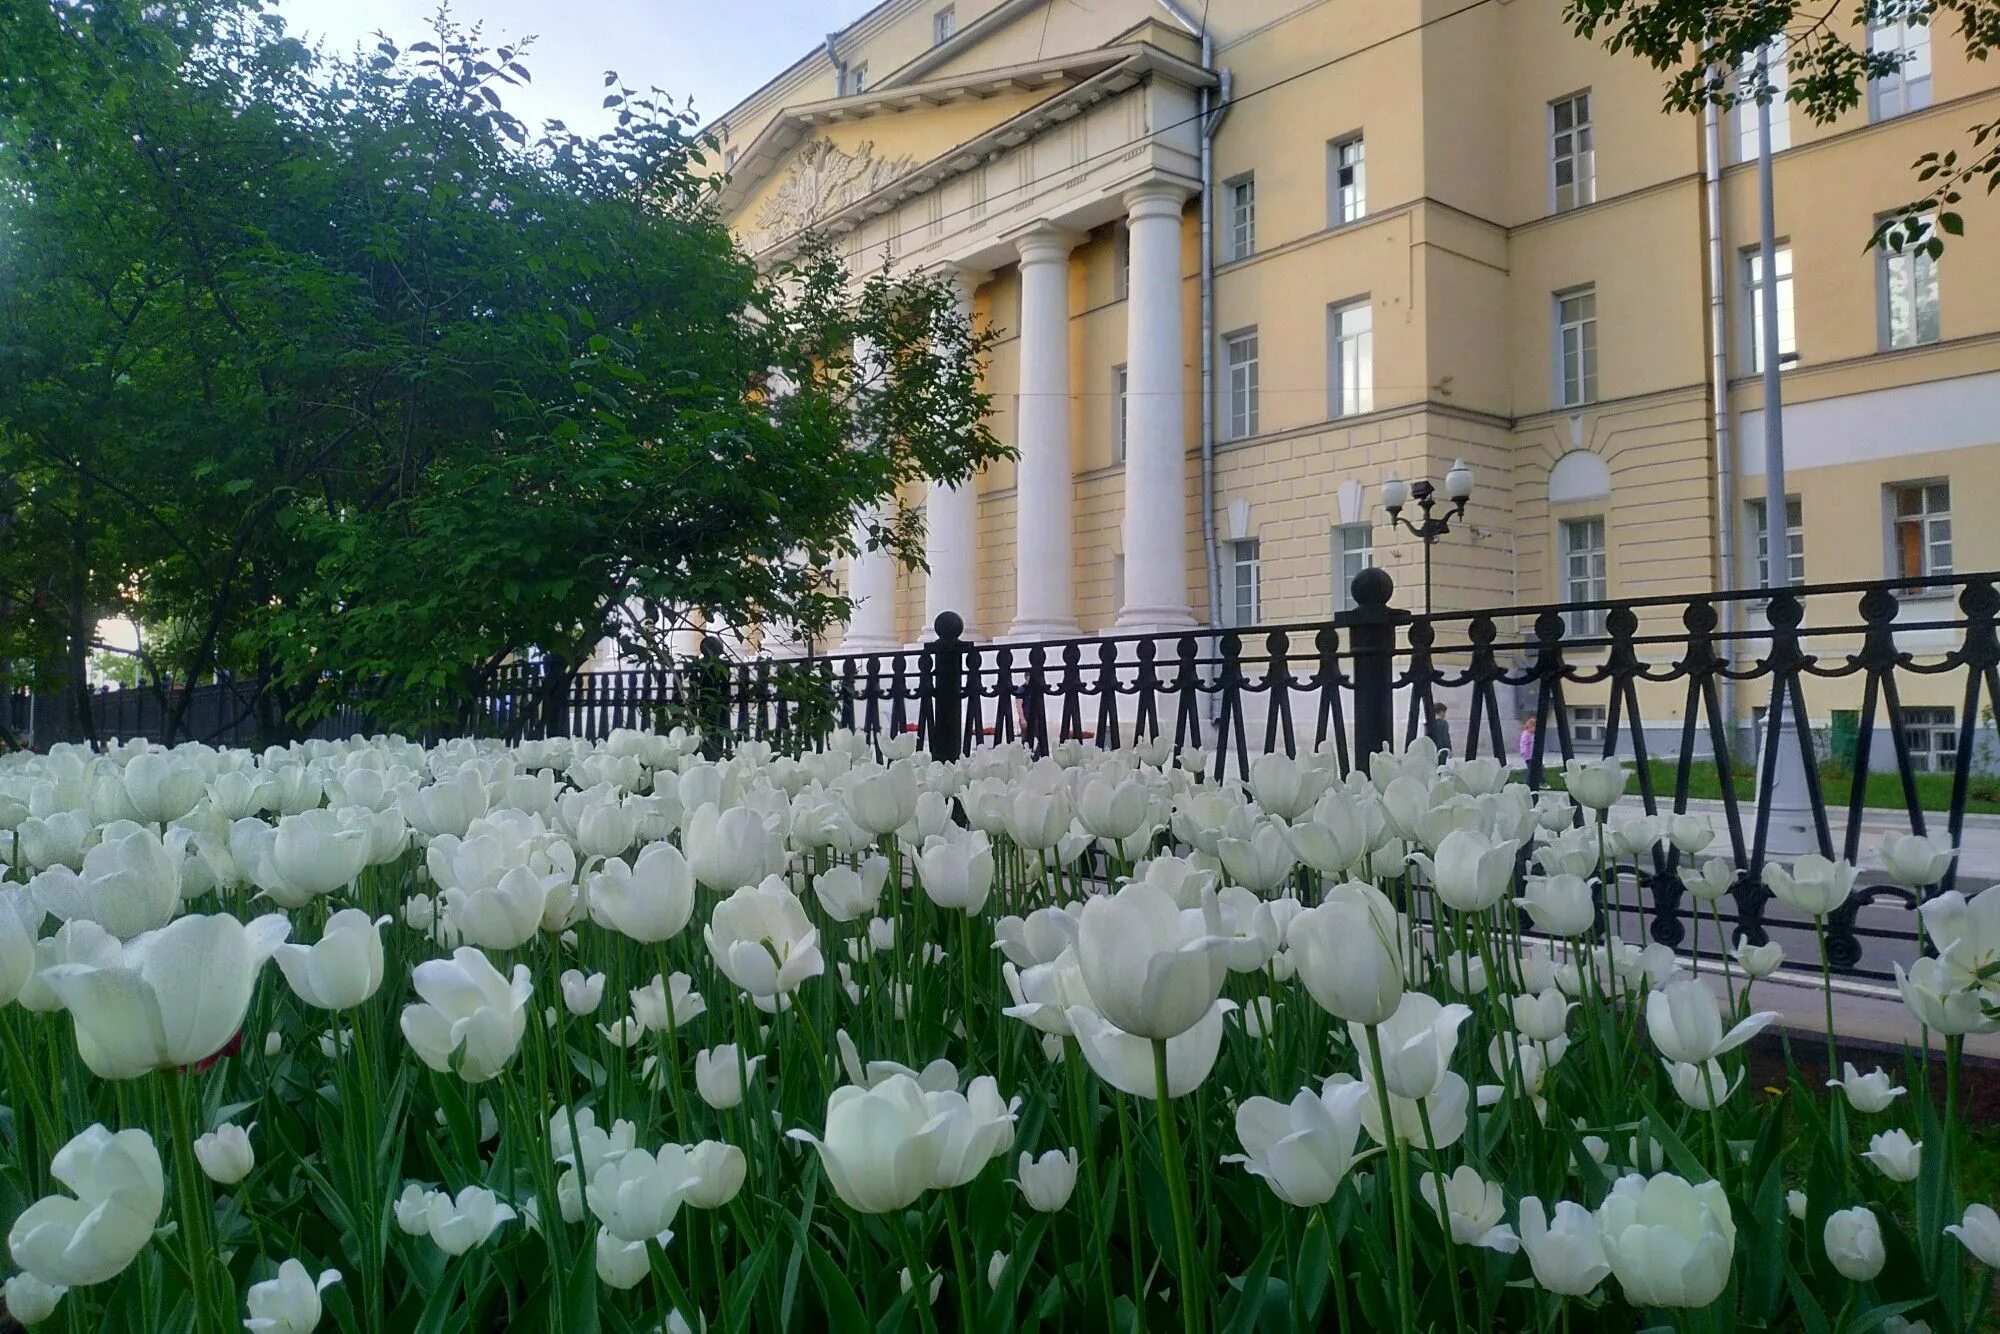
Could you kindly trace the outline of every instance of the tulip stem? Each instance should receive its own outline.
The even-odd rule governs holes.
[[[1343,1245],[1336,1228],[1332,1200],[1327,1200],[1321,1207],[1322,1222],[1326,1230],[1329,1268],[1336,1309],[1337,1330],[1344,1334],[1350,1329],[1350,1318]]]
[[[212,1240],[213,1219],[193,1149],[191,1094],[193,1075],[185,1072],[164,1074],[163,1100],[166,1105],[183,1230],[183,1247],[186,1255],[196,1334],[227,1334],[233,1299],[219,1316],[214,1308],[216,1293],[212,1274],[218,1271],[227,1276]]]
[[[1839,1067],[1837,1062],[1831,981],[1830,962],[1827,952],[1824,914],[1815,914],[1814,921],[1821,963],[1826,1039],[1827,1065],[1827,1079],[1839,1078]]]
[[[1427,1106],[1423,1100],[1417,1100],[1417,1107],[1431,1169],[1437,1192],[1437,1210],[1446,1252],[1446,1283],[1454,1318],[1454,1328],[1462,1334],[1465,1329],[1459,1278],[1460,1274],[1455,1235],[1451,1224],[1449,1201],[1446,1192],[1446,1178],[1438,1159],[1438,1154]]]
[[[1132,1267],[1132,1299],[1134,1306],[1136,1330],[1142,1331],[1146,1328],[1145,1313],[1146,1284],[1140,1254],[1142,1235],[1139,1225],[1140,1205],[1129,1123],[1123,1094],[1114,1090],[1113,1097],[1114,1113],[1119,1127],[1121,1172],[1124,1179],[1127,1212],[1128,1250]]]
[[[958,1217],[959,1205],[954,1191],[944,1191],[944,1209],[953,1264],[955,1268],[962,1330],[971,1331],[975,1329],[975,1296],[969,1252]]]
[[[1398,1326],[1407,1333],[1414,1329],[1414,1304],[1407,1175],[1404,1169],[1403,1142],[1395,1126],[1390,1096],[1386,1083],[1378,1027],[1372,1024],[1365,1027],[1366,1041],[1382,1123],[1385,1153],[1392,1176],[1393,1218],[1398,1269]]]
[[[1079,1045],[1074,1037],[1065,1038],[1063,1062],[1068,1068],[1076,1142],[1083,1165],[1090,1197],[1091,1235],[1086,1255],[1098,1253],[1107,1241],[1100,1212],[1103,1201],[1096,1148],[1095,1103],[1090,1097],[1083,1070],[1084,1062]],[[1107,1330],[1116,1329],[1115,1306],[1108,1267],[1098,1263],[1095,1268],[1105,1309]]]
[[[925,1334],[938,1334],[930,1303],[928,1262],[919,1254],[909,1227],[894,1227],[902,1247],[911,1282],[911,1296]]]
[[[1176,1235],[1181,1307],[1185,1334],[1199,1334],[1206,1298],[1199,1304],[1195,1298],[1197,1276],[1193,1223],[1188,1195],[1188,1185],[1178,1127],[1169,1092],[1166,1040],[1154,1038],[1152,1044],[1156,1091],[1156,1102],[1165,1176]]]

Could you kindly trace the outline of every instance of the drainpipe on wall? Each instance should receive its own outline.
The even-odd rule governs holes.
[[[1735,516],[1735,474],[1728,377],[1728,327],[1725,296],[1729,279],[1723,221],[1720,119],[1718,109],[1712,104],[1705,109],[1703,124],[1703,176],[1708,244],[1710,389],[1716,472],[1718,591],[1726,593],[1736,589]],[[1725,733],[1732,746],[1737,740],[1734,682],[1726,675],[1720,681],[1720,706],[1726,722]],[[1725,637],[1725,657],[1734,657],[1739,608],[1735,601],[1721,603],[1721,632]]]
[[[836,96],[844,96],[848,93],[847,83],[848,71],[845,63],[838,54],[837,43],[840,33],[827,33],[824,40],[824,50],[834,68],[836,79]]]
[[[1218,87],[1200,90],[1200,259],[1199,263],[1201,511],[1209,625],[1220,631],[1221,570],[1215,515],[1215,451],[1216,447],[1214,253],[1214,138],[1229,108],[1232,79],[1229,70],[1215,70],[1213,37],[1174,0],[1159,0],[1171,16],[1201,40],[1201,67],[1216,76]]]

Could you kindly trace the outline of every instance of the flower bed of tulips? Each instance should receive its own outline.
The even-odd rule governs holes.
[[[1343,778],[1329,756],[1260,758],[1246,783],[1217,782],[1158,742],[1121,751],[989,749],[949,764],[839,733],[822,753],[702,759],[696,736],[621,733],[604,742],[311,743],[257,754],[196,746],[0,757],[0,1207],[11,1318],[68,1331],[867,1330],[1057,1330],[1974,1329],[2000,1256],[2000,1217],[1955,1187],[1961,1038],[1995,1028],[2000,896],[1935,895],[1922,911],[1932,952],[1901,979],[1913,1043],[1943,1034],[1945,1060],[1745,1088],[1746,1044],[1775,1021],[1755,1000],[1782,952],[1746,942],[1708,963],[1604,935],[1639,859],[1671,845],[1714,933],[1737,867],[1703,858],[1713,833],[1702,820],[1631,813],[1615,763],[1572,763],[1561,793],[1529,794],[1492,761],[1440,762],[1424,742]],[[1810,857],[1765,876],[1783,900],[1819,922],[1851,892],[1855,869]],[[1934,886],[1953,854],[1919,837],[1883,848],[1892,878]]]

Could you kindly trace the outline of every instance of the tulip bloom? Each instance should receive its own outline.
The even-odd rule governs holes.
[[[2000,957],[2000,896],[1982,892],[1969,899],[1955,889],[1932,897],[1918,908],[1927,935],[1933,941],[1953,983],[1960,987],[1993,989],[2000,985],[1988,970]]]
[[[1209,1014],[1227,976],[1219,906],[1213,893],[1204,894],[1200,910],[1182,910],[1168,893],[1143,882],[1132,882],[1112,896],[1090,898],[1079,915],[1076,957],[1094,1011],[1124,1032],[1148,1039],[1168,1039],[1187,1031]]]
[[[1871,1138],[1869,1150],[1861,1156],[1871,1163],[1889,1180],[1904,1184],[1914,1181],[1920,1173],[1922,1141],[1913,1142],[1905,1131],[1899,1128],[1876,1134]]]
[[[24,1326],[34,1326],[48,1319],[68,1291],[66,1286],[47,1283],[31,1273],[16,1273],[0,1284],[0,1299],[10,1317]]]
[[[129,1080],[154,1070],[197,1065],[220,1051],[238,1036],[258,972],[285,938],[290,924],[280,915],[266,915],[246,926],[230,916],[189,916],[127,942],[116,964],[65,963],[48,968],[43,976],[73,1018],[80,1058],[100,1078]]]
[[[1036,1159],[1026,1150],[1021,1152],[1017,1167],[1016,1183],[1029,1206],[1038,1212],[1053,1213],[1065,1208],[1076,1186],[1079,1161],[1077,1148],[1072,1147],[1065,1153],[1053,1149]]]
[[[294,909],[352,883],[368,865],[371,846],[369,830],[345,825],[338,813],[328,808],[318,808],[280,818],[269,848],[270,868],[282,882],[283,888],[265,887],[270,897],[281,906]]]
[[[750,1057],[739,1066],[739,1052],[736,1044],[725,1044],[696,1053],[694,1071],[697,1093],[707,1105],[716,1110],[727,1110],[740,1104],[744,1094],[743,1081],[745,1076],[754,1077],[758,1066],[764,1058],[763,1053]]]
[[[1383,1077],[1389,1094],[1413,1101],[1423,1100],[1436,1092],[1450,1067],[1460,1026],[1472,1016],[1470,1008],[1462,1004],[1443,1005],[1428,995],[1414,992],[1405,994],[1394,1013],[1375,1027],[1382,1051]],[[1369,1025],[1349,1021],[1350,1036],[1358,1050],[1367,1044]]]
[[[1480,913],[1498,903],[1511,883],[1518,844],[1512,840],[1493,841],[1474,829],[1454,829],[1441,838],[1434,858],[1417,854],[1412,858],[1424,869],[1439,897],[1449,907],[1464,913]]]
[[[1564,873],[1528,878],[1525,893],[1516,902],[1531,913],[1535,927],[1552,935],[1572,938],[1585,935],[1595,926],[1597,910],[1592,884],[1581,875]]]
[[[400,1026],[412,1049],[426,1066],[441,1073],[458,1073],[467,1083],[480,1083],[495,1077],[514,1056],[526,1031],[527,1006],[533,994],[532,974],[525,965],[515,965],[511,980],[499,973],[479,950],[461,946],[449,960],[428,960],[413,969],[413,985],[424,1002],[403,1009]]]
[[[1725,1032],[1721,1024],[1720,1006],[1712,991],[1701,981],[1691,979],[1670,983],[1647,995],[1646,1017],[1648,1030],[1660,1053],[1672,1061],[1699,1065],[1743,1045],[1781,1017],[1777,1012],[1755,1012]]]
[[[1319,1092],[1302,1088],[1287,1105],[1265,1097],[1247,1098],[1236,1111],[1236,1130],[1245,1153],[1224,1156],[1221,1162],[1241,1162],[1248,1172],[1263,1179],[1278,1198],[1295,1207],[1313,1207],[1331,1200],[1352,1166],[1361,1126],[1361,1102],[1369,1098],[1369,1088],[1361,1083],[1329,1084]]]
[[[1887,1260],[1879,1220],[1867,1207],[1857,1206],[1829,1214],[1823,1232],[1823,1241],[1829,1261],[1842,1276],[1856,1283],[1870,1282],[1879,1275]]]
[[[151,829],[129,822],[114,822],[104,828],[102,840],[83,854],[81,873],[59,864],[41,871],[28,883],[28,892],[48,913],[63,921],[90,920],[123,941],[165,925],[181,905],[181,872],[178,860]]]
[[[931,835],[913,859],[915,870],[925,895],[940,906],[973,916],[982,911],[993,886],[995,870],[991,848],[985,833],[974,830],[949,835]]]
[[[382,983],[386,963],[379,929],[391,920],[385,916],[371,921],[364,911],[344,909],[330,916],[320,941],[311,947],[287,943],[276,948],[274,959],[292,990],[305,1004],[322,1010],[339,1011],[355,1008],[370,998]]]
[[[606,1160],[590,1177],[584,1192],[590,1212],[615,1237],[628,1243],[668,1237],[671,1221],[701,1178],[684,1146],[669,1143],[653,1154],[634,1149]]]
[[[1499,1184],[1484,1180],[1471,1165],[1461,1165],[1457,1170],[1444,1178],[1442,1203],[1439,1198],[1438,1172],[1426,1172],[1419,1178],[1419,1188],[1424,1199],[1449,1228],[1456,1244],[1487,1249],[1509,1255],[1519,1249],[1521,1241],[1504,1221],[1504,1194]]]
[[[286,1259],[275,1278],[252,1285],[246,1295],[247,1316],[243,1327],[252,1334],[309,1334],[319,1326],[322,1315],[321,1293],[342,1278],[336,1270],[326,1269],[315,1280],[297,1259]]]
[[[1578,804],[1601,813],[1613,806],[1625,792],[1630,777],[1621,762],[1614,759],[1593,760],[1573,758],[1565,764],[1562,775],[1565,789]]]
[[[733,892],[782,873],[788,860],[782,834],[761,812],[739,805],[723,811],[712,804],[704,804],[692,810],[683,833],[683,846],[689,869],[700,884],[719,892]]]
[[[1921,1024],[1945,1036],[1992,1032],[2000,1028],[2000,1022],[1987,1014],[1982,991],[1963,985],[1957,978],[1955,965],[1943,956],[1919,958],[1906,973],[1900,962],[1892,965],[1899,990],[1906,1005]]]
[[[2000,1268],[2000,1217],[1991,1206],[1976,1203],[1967,1207],[1960,1223],[1948,1225],[1942,1231],[1956,1238],[1973,1258],[1990,1268]]]
[[[51,1164],[51,1175],[73,1194],[47,1196],[31,1204],[16,1220],[7,1239],[14,1264],[45,1283],[70,1289],[105,1282],[121,1274],[151,1239],[164,1201],[164,1180],[159,1154],[150,1136],[140,1129],[113,1132],[94,1124],[59,1149]]]
[[[859,870],[845,865],[836,865],[812,879],[812,887],[822,908],[834,921],[849,922],[873,915],[878,907],[889,869],[887,858],[877,855],[866,859]]]
[[[430,1193],[425,1202],[425,1225],[431,1240],[448,1256],[459,1256],[482,1244],[503,1224],[518,1216],[512,1206],[499,1202],[492,1190],[469,1184],[455,1198],[441,1191]]]
[[[801,983],[826,971],[816,935],[799,900],[775,874],[759,884],[740,888],[715,907],[703,937],[718,968],[762,1010],[774,1012]]]
[[[1897,885],[1914,890],[1920,890],[1941,882],[1959,851],[1924,835],[1892,833],[1884,833],[1882,844],[1884,868],[1890,880]]]
[[[1694,1184],[1670,1173],[1649,1177],[1634,1174],[1619,1178],[1597,1214],[1604,1252],[1628,1302],[1640,1307],[1701,1308],[1715,1301],[1727,1285],[1734,1250],[1735,1228],[1723,1187],[1712,1181]]]
[[[197,1138],[194,1143],[195,1156],[204,1174],[217,1185],[234,1185],[248,1176],[255,1166],[255,1153],[246,1128],[231,1124],[226,1124]]]
[[[588,880],[589,912],[594,922],[643,944],[656,944],[673,938],[685,928],[693,914],[695,878],[685,858],[674,846],[663,841],[647,844],[629,866],[621,858],[610,858]]]
[[[1842,1078],[1827,1080],[1827,1087],[1841,1089],[1852,1108],[1864,1114],[1875,1114],[1886,1110],[1896,1098],[1907,1091],[1902,1087],[1892,1085],[1890,1077],[1879,1067],[1865,1075],[1860,1074],[1851,1062],[1843,1063]]]
[[[1812,917],[1823,917],[1841,906],[1848,898],[1859,872],[1857,867],[1850,863],[1832,861],[1817,854],[1808,854],[1797,859],[1789,870],[1775,863],[1767,866],[1764,874],[1766,885],[1779,900]]]
[[[1151,1040],[1133,1035],[1113,1024],[1088,1006],[1076,1004],[1064,1012],[1087,1064],[1100,1079],[1132,1097],[1156,1100],[1159,1094]],[[1219,1054],[1226,1013],[1237,1007],[1233,1001],[1217,1000],[1195,1025],[1166,1041],[1167,1098],[1180,1098],[1192,1092],[1207,1079]]]
[[[1596,1216],[1575,1201],[1558,1201],[1553,1220],[1548,1219],[1542,1200],[1532,1196],[1521,1199],[1519,1211],[1519,1237],[1537,1284],[1545,1290],[1560,1296],[1584,1297],[1594,1291],[1611,1270],[1603,1248]]]
[[[1329,888],[1320,905],[1298,913],[1286,931],[1286,944],[1297,965],[1299,978],[1315,1001],[1331,1015],[1354,1023],[1379,1024],[1395,1012],[1404,992],[1402,927],[1395,909],[1380,891],[1363,881],[1347,881]]]
[[[870,1090],[847,1084],[835,1089],[828,1100],[824,1139],[798,1128],[787,1132],[790,1137],[814,1145],[837,1197],[857,1212],[875,1214],[895,1212],[908,1207],[932,1186],[951,1127],[937,1116],[914,1078],[896,1074]]]

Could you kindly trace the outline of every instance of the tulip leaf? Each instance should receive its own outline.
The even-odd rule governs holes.
[[[1248,1270],[1231,1285],[1236,1289],[1236,1299],[1225,1307],[1225,1318],[1220,1334],[1249,1334],[1257,1328],[1265,1313],[1268,1301],[1275,1297],[1281,1311],[1289,1301],[1285,1281],[1276,1282],[1277,1293],[1273,1294],[1272,1268],[1285,1235],[1282,1229],[1269,1236]]]

